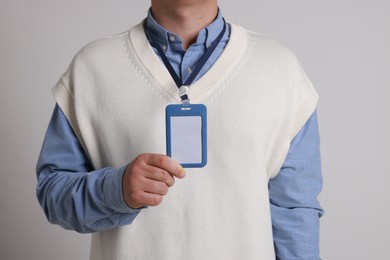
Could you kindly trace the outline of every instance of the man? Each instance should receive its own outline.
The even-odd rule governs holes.
[[[96,41],[83,48],[75,57],[67,71],[53,89],[57,104],[46,135],[37,167],[37,195],[49,221],[82,233],[92,233],[91,259],[319,259],[319,221],[322,211],[316,198],[321,189],[321,176],[317,122],[315,110],[318,96],[293,54],[288,49],[261,35],[250,32],[237,25],[225,23],[216,0],[153,0],[146,20],[125,33]],[[208,164],[203,168],[183,169],[176,160],[165,155],[165,107],[170,104],[179,104],[189,98],[192,104],[203,104],[207,107],[208,141]],[[173,78],[177,77],[182,83],[197,71],[189,86],[190,91],[181,96]]]

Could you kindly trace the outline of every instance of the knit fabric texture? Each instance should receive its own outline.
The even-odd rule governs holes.
[[[208,112],[208,165],[203,168],[187,169],[186,178],[177,181],[165,197],[161,205],[143,209],[131,224],[112,230],[93,234],[90,259],[95,260],[156,260],[193,260],[197,259],[214,260],[270,260],[275,258],[268,191],[268,180],[276,176],[287,154],[290,143],[316,108],[318,95],[292,52],[282,45],[261,35],[232,24],[230,39],[224,51],[208,72],[190,86],[190,98],[192,102],[206,104]],[[178,89],[166,68],[154,52],[148,42],[141,23],[124,33],[100,39],[87,45],[77,53],[70,66],[53,89],[55,99],[66,116],[95,168],[124,166],[141,153],[165,153],[165,107],[169,104],[180,103]]]

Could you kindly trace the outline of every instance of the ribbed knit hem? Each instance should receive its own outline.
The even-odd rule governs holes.
[[[311,91],[302,102],[298,106],[297,110],[293,116],[287,136],[285,141],[282,145],[282,149],[280,151],[278,156],[270,163],[269,178],[273,178],[277,175],[281,168],[288,153],[290,146],[291,142],[313,113],[315,111],[319,98],[319,96],[313,87]]]
[[[61,79],[60,80],[52,89],[52,92],[55,99],[57,103],[61,108],[61,109],[67,118],[76,135],[82,146],[85,152],[87,152],[86,147],[79,128],[78,125],[76,116],[75,111],[74,99],[73,95],[69,92],[63,83]]]

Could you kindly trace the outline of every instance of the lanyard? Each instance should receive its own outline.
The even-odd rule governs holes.
[[[183,82],[176,73],[165,54],[161,47],[157,43],[153,42],[152,38],[150,37],[151,33],[145,22],[144,25],[144,29],[149,39],[152,46],[156,48],[161,58],[172,77],[176,84],[179,89],[179,94],[181,99],[183,103],[189,104],[189,99],[188,95],[189,89],[188,87],[194,80],[206,63],[209,58],[215,50],[220,42],[226,30],[226,22],[225,22],[222,30],[217,37],[212,43],[205,53],[196,64],[195,68],[185,82]]]

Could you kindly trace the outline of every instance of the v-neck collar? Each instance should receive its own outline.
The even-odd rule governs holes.
[[[210,69],[199,79],[190,86],[190,91],[189,95],[192,103],[200,103],[212,95],[224,81],[234,70],[243,56],[247,48],[248,42],[246,31],[241,27],[231,23],[231,33],[230,38],[223,52]],[[177,87],[169,72],[153,50],[146,37],[143,27],[143,22],[132,28],[128,33],[129,54],[134,58],[133,61],[139,66],[143,73],[146,73],[147,78],[152,79],[151,85],[156,87],[167,98],[169,102],[175,102],[179,104],[180,100]]]

